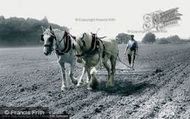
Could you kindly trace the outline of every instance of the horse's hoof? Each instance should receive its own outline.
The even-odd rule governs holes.
[[[76,85],[78,84],[78,81],[75,79],[73,79],[72,82],[75,86]]]
[[[75,85],[78,87],[80,87],[80,84]]]
[[[93,88],[91,89],[97,89],[97,88],[99,84],[97,80],[93,80],[90,86],[91,87]]]
[[[93,90],[92,87],[87,87],[88,90],[92,91]]]
[[[89,85],[88,83],[89,86],[86,88],[89,90],[96,90],[98,86],[98,85],[97,81],[96,83],[93,83]]]
[[[77,85],[75,86],[79,87],[83,84],[81,83],[77,83]]]
[[[88,84],[89,82],[89,80],[87,78],[85,82],[84,80],[84,84]]]
[[[61,87],[61,91],[64,92],[68,89],[65,87]]]
[[[115,86],[114,85],[112,82],[112,84],[110,83],[106,83],[106,88],[110,88]]]

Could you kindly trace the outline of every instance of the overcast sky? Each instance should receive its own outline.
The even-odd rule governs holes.
[[[142,27],[144,22],[143,17],[145,14],[153,12],[158,10],[162,10],[164,11],[173,8],[179,7],[179,13],[184,14],[181,16],[181,20],[178,25],[171,27],[166,28],[166,33],[156,33],[156,36],[160,37],[164,36],[168,36],[176,34],[183,38],[190,38],[190,29],[189,31],[190,23],[190,15],[189,13],[190,9],[188,0],[128,0],[0,0],[0,15],[6,16],[6,18],[10,17],[14,17],[35,18],[40,20],[46,16],[50,22],[54,23],[71,28],[71,34],[78,35],[84,32],[96,32],[99,27],[100,29],[98,34],[113,37],[117,34],[122,32],[130,34],[134,34],[137,40],[141,40],[144,35],[143,33],[131,33],[127,30],[134,31],[140,31],[144,29]],[[80,21],[80,19],[102,19],[105,21]]]

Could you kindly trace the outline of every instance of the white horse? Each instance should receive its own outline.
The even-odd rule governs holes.
[[[73,49],[73,45],[75,41],[75,38],[70,34],[66,30],[64,31],[57,29],[52,29],[51,25],[50,28],[45,29],[43,28],[43,33],[41,36],[41,40],[44,42],[44,46],[43,51],[46,56],[50,54],[51,54],[52,51],[55,51],[58,58],[58,62],[60,66],[62,73],[62,83],[61,90],[64,91],[69,85],[70,80],[67,79],[65,68],[65,63],[71,64],[70,65],[70,70],[69,75],[71,80],[73,84],[77,84],[77,80],[74,78],[73,73],[74,68],[76,61],[75,55]]]
[[[102,64],[102,62],[104,66],[108,72],[108,79],[106,85],[107,87],[114,86],[114,81],[113,83],[114,78],[116,63],[117,57],[119,52],[117,43],[115,39],[109,39],[105,40],[98,37],[97,36],[96,34],[92,34],[84,33],[82,37],[77,39],[76,41],[75,48],[77,56],[82,61],[84,65],[83,70],[83,72],[78,82],[77,86],[79,86],[84,82],[83,79],[84,74],[87,72],[88,78],[87,77],[88,89],[92,90],[90,89],[96,88],[98,82],[97,81],[95,76],[96,72],[96,68],[95,67],[99,65],[97,64]],[[109,60],[111,65],[111,67],[108,63]]]

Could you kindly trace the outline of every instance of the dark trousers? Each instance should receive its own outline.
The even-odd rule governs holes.
[[[136,52],[134,49],[132,52],[131,50],[129,54],[128,52],[128,60],[130,66],[132,62],[134,64]]]

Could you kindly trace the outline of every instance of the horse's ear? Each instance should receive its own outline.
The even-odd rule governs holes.
[[[76,39],[76,36],[71,35],[72,38],[75,39]]]
[[[65,30],[65,35],[69,34],[67,33],[69,32]]]
[[[91,32],[91,35],[94,36],[97,34]]]
[[[51,26],[49,27],[52,32],[52,27]]]
[[[43,35],[44,36],[42,33],[41,37],[41,41],[44,41]]]
[[[42,26],[41,25],[42,31],[43,32],[45,32],[45,28]]]
[[[86,34],[87,33],[83,33],[81,39],[83,39]]]

